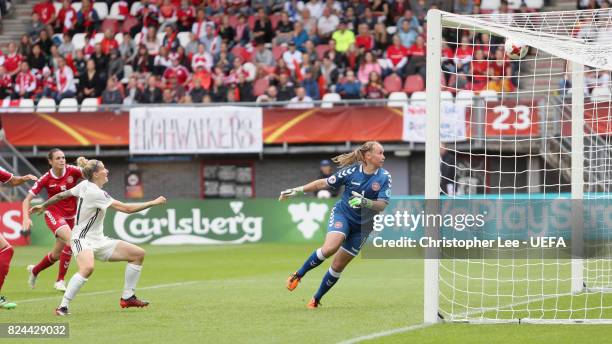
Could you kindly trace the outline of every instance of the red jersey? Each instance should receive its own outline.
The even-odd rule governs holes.
[[[4,65],[8,73],[11,73],[15,71],[19,68],[19,66],[23,60],[23,56],[22,55],[17,53],[12,53],[14,54],[8,54],[5,56],[5,60]]]
[[[3,74],[5,75],[0,76],[0,88],[6,89],[8,90],[13,88],[11,75],[7,74]]]
[[[36,4],[33,8],[33,12],[38,14],[41,22],[45,24],[49,24],[53,18],[55,14],[55,8],[53,4],[46,1],[41,3]]]
[[[372,36],[373,35],[366,34],[368,35],[358,35],[356,38],[355,44],[357,48],[364,48],[365,51],[370,51],[374,46],[374,40]]]
[[[117,41],[113,38],[106,38],[106,37],[102,40],[101,45],[103,54],[109,55],[108,54],[114,49],[118,49],[119,45]]]
[[[77,185],[79,180],[83,178],[81,169],[75,166],[70,165],[66,165],[63,174],[60,176],[55,176],[51,170],[44,174],[34,185],[29,191],[34,195],[38,195],[41,191],[45,187],[49,198],[59,193],[70,189]],[[76,214],[76,197],[70,197],[55,204],[48,207],[48,210],[54,214],[57,214],[65,218],[73,218]]]
[[[420,47],[415,44],[413,44],[408,50],[408,55],[413,56],[420,56],[425,57],[426,52],[426,48],[427,47],[423,46]]]
[[[71,7],[67,8],[61,8],[57,17],[57,20],[62,28],[62,32],[66,32],[74,28],[76,24],[77,20],[77,12]]]
[[[387,57],[391,62],[394,66],[398,65],[402,59],[408,55],[408,49],[402,46],[398,47],[392,45],[388,47],[387,52]]]
[[[13,175],[7,171],[3,169],[0,168],[0,182],[2,183],[6,183],[11,179]]]

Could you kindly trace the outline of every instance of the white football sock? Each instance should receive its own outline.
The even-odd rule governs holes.
[[[141,274],[142,266],[129,263],[126,266],[125,275],[125,279],[124,290],[122,296],[123,299],[127,299],[135,294],[135,289]]]
[[[82,277],[79,273],[75,273],[70,280],[67,287],[62,300],[60,307],[68,307],[70,301],[74,298],[81,288],[89,279]]]

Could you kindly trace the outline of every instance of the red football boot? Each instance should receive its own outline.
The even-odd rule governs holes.
[[[121,308],[124,308],[139,307],[139,308],[148,306],[149,302],[147,301],[138,299],[135,295],[134,295],[127,299],[120,298],[120,304]]]

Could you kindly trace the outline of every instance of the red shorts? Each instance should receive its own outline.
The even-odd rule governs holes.
[[[48,227],[54,235],[59,228],[63,226],[68,225],[70,229],[73,229],[75,218],[64,218],[63,216],[53,213],[49,211],[45,211],[45,220]]]

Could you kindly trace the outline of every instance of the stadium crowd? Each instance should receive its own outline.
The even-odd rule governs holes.
[[[294,108],[305,108],[331,91],[346,99],[381,99],[396,91],[412,92],[424,90],[426,41],[426,10],[441,6],[459,13],[481,13],[479,2],[468,0],[437,2],[429,0],[346,0],[311,0],[305,3],[297,0],[159,0],[94,2],[89,0],[76,3],[66,0],[59,4],[49,0],[34,4],[29,27],[19,42],[10,43],[0,57],[0,98],[53,98],[57,102],[65,98],[98,98],[102,104],[230,102],[239,101],[291,101]],[[501,49],[484,49],[490,39],[485,33],[472,36],[466,32],[456,41],[461,43],[443,48],[443,68],[447,73],[443,81],[452,90],[511,89],[515,86],[509,78],[499,78],[513,72]],[[502,13],[512,12],[503,1],[497,12]]]

